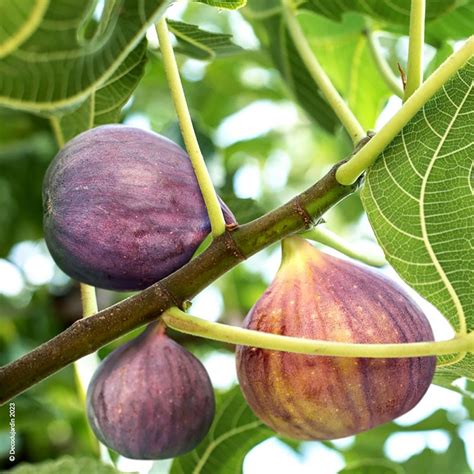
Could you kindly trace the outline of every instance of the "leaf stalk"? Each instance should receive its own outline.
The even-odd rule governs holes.
[[[329,229],[321,226],[318,226],[301,234],[304,238],[318,242],[336,250],[347,256],[374,267],[381,267],[387,264],[387,263],[383,257],[379,257],[362,252],[353,247],[351,244]]]
[[[174,306],[167,310],[162,316],[163,321],[171,328],[184,333],[223,342],[265,349],[312,355],[344,357],[391,358],[433,356],[443,355],[461,352],[474,351],[474,332],[445,341],[384,344],[368,344],[348,343],[320,340],[315,340],[274,334],[231,326],[220,323],[211,322],[201,318],[187,314]]]
[[[164,17],[156,24],[156,29],[160,44],[160,49],[162,54],[166,77],[175,108],[183,138],[189,156],[206,206],[209,218],[213,237],[217,237],[225,232],[225,221],[219,201],[203,157],[200,148],[194,129],[191,118],[179,72],[165,17]]]
[[[426,9],[425,0],[412,0],[411,2],[408,59],[407,80],[404,97],[404,102],[421,86],[423,79],[423,51],[424,41],[425,19],[425,11]]]
[[[403,89],[400,85],[400,80],[395,75],[386,60],[381,50],[380,45],[374,33],[370,27],[367,27],[364,32],[366,36],[370,52],[381,77],[392,92],[399,97],[403,99],[404,95]]]
[[[320,64],[310,47],[296,17],[294,7],[290,1],[284,0],[283,5],[284,16],[288,30],[297,50],[300,55],[303,62],[328,103],[331,107],[350,136],[355,145],[361,141],[366,135],[365,131],[349,107],[339,93]]]
[[[354,183],[363,172],[373,164],[385,148],[395,137],[401,130],[442,86],[469,60],[474,53],[474,36],[471,36],[459,50],[448,57],[436,70],[409,98],[392,118],[365,146],[355,153],[349,161],[345,163],[337,170],[336,177],[339,183],[346,185]]]

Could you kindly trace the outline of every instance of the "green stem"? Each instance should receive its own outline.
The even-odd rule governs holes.
[[[64,137],[60,126],[59,119],[56,117],[50,117],[50,122],[56,142],[59,148],[63,148],[65,143]]]
[[[386,263],[384,258],[366,254],[355,249],[346,241],[335,233],[328,229],[320,226],[318,226],[310,230],[301,234],[302,237],[324,244],[342,253],[347,256],[372,266],[377,267],[383,267]]]
[[[366,135],[365,131],[346,103],[336,89],[315,56],[307,41],[295,15],[294,10],[290,0],[284,0],[283,8],[284,16],[290,35],[303,62],[328,103],[331,107],[350,136],[354,144],[359,143]]]
[[[225,222],[221,208],[212,182],[210,177],[196,137],[183,88],[166,21],[164,17],[157,24],[156,29],[160,44],[166,76],[178,118],[185,145],[191,160],[200,189],[203,196],[210,220],[213,238],[225,233]]]
[[[408,65],[407,72],[407,82],[404,97],[404,102],[419,88],[422,83],[423,77],[423,51],[424,39],[425,17],[425,8],[426,10],[425,0],[412,0],[411,3],[410,24],[409,39]]]
[[[98,306],[96,296],[95,288],[89,285],[81,283],[80,287],[81,291],[81,297],[83,312],[83,317],[87,317],[92,315],[98,312]]]
[[[370,27],[366,27],[365,34],[366,35],[370,52],[377,68],[382,78],[394,94],[403,99],[404,95],[403,89],[400,85],[400,80],[397,78],[388,64],[382,52],[378,41]]]
[[[384,149],[394,138],[400,131],[438,90],[450,79],[452,75],[464,65],[474,53],[474,37],[471,37],[458,51],[453,54],[442,64],[438,68],[409,98],[392,118],[368,143],[352,156],[350,160],[339,167],[336,174],[337,181],[344,185],[354,183],[357,179],[367,168],[373,164]]]
[[[228,343],[255,347],[259,348],[304,354],[343,357],[392,358],[405,357],[435,356],[463,352],[474,351],[474,332],[463,336],[445,341],[390,344],[366,344],[348,343],[309,339],[279,335],[236,327],[208,321],[185,313],[174,306],[167,310],[162,316],[163,321],[171,328],[184,333]]]

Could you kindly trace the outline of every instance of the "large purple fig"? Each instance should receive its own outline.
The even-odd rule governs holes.
[[[87,392],[87,413],[89,421],[97,437],[106,445],[126,457],[136,459],[163,459],[178,456],[195,448],[207,433],[214,417],[215,406],[213,389],[206,370],[197,358],[165,335],[162,327],[152,323],[141,335],[112,352],[102,363],[94,375]]]
[[[391,420],[405,413],[418,403],[431,383],[435,367],[435,357],[397,358],[362,358],[313,356],[239,346],[237,350],[237,369],[242,391],[251,408],[265,423],[278,433],[299,439],[334,439],[355,434]],[[371,269],[319,252],[302,238],[293,237],[283,241],[283,260],[274,281],[250,311],[244,323],[246,328],[282,335],[351,343],[401,343],[433,340],[433,334],[427,319],[415,303],[394,283]]]
[[[158,134],[122,125],[105,125],[82,133],[66,144],[50,165],[43,184],[44,228],[46,242],[55,261],[64,272],[79,281],[103,288],[117,290],[140,290],[163,278],[187,263],[210,230],[210,225],[203,199],[188,155],[176,144]],[[235,222],[231,212],[222,204],[227,223]]]

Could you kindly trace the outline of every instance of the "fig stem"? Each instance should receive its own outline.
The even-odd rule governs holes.
[[[409,41],[407,76],[407,81],[405,89],[404,102],[419,88],[423,80],[423,52],[424,40],[425,18],[425,11],[426,9],[425,0],[411,0],[410,20]]]
[[[83,313],[83,317],[87,317],[92,315],[98,312],[98,307],[95,287],[82,283],[80,285],[81,294],[81,298]]]
[[[470,58],[474,53],[474,36],[471,36],[460,49],[448,57],[424,83],[416,90],[391,119],[365,146],[360,149],[345,163],[339,167],[336,174],[336,178],[339,183],[344,185],[348,185],[355,182],[362,173],[373,164],[385,148],[409,121],[425,104]]]
[[[214,340],[233,344],[250,346],[257,348],[313,355],[343,357],[390,358],[434,356],[465,352],[474,352],[474,332],[445,341],[419,342],[411,343],[377,344],[349,343],[301,338],[274,334],[237,327],[209,321],[185,313],[176,307],[172,307],[162,314],[163,321],[172,329],[188,334]]]
[[[194,129],[181,80],[178,67],[171,42],[165,16],[156,24],[156,29],[160,45],[166,77],[175,108],[186,149],[189,155],[207,210],[211,226],[212,237],[216,237],[224,233],[226,229],[223,213],[214,187],[201,152],[200,147]]]
[[[74,362],[74,370],[77,388],[81,399],[85,404],[87,389],[92,377],[100,362],[100,361],[96,351],[79,359]],[[83,319],[98,313],[98,307],[95,287],[80,282],[80,287]],[[91,439],[95,440],[95,436]]]
[[[296,10],[293,6],[291,0],[285,0],[283,3],[283,9],[285,21],[290,35],[301,58],[308,71],[322,93],[324,97],[350,136],[355,146],[359,142],[366,136],[365,131],[347,104],[341,96],[318,61],[305,36],[295,14]]]
[[[387,263],[382,256],[371,255],[356,249],[353,246],[331,230],[321,226],[318,226],[310,230],[300,234],[304,238],[318,242],[334,249],[349,257],[350,257],[374,267],[383,267]]]
[[[400,79],[394,74],[382,52],[379,43],[368,21],[364,33],[367,39],[367,43],[372,57],[381,77],[392,92],[403,100],[404,95],[404,91],[400,84]]]

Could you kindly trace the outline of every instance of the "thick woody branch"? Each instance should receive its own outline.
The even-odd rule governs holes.
[[[0,403],[4,403],[28,388],[76,360],[99,349],[99,348],[130,331],[159,317],[164,311],[172,306],[182,307],[184,302],[192,298],[212,282],[246,258],[289,235],[312,226],[324,212],[355,190],[358,185],[344,186],[336,181],[335,176],[337,165],[330,172],[313,186],[284,205],[265,215],[249,223],[227,231],[222,235],[215,239],[208,249],[176,272],[138,294],[131,297],[92,316],[77,321],[60,334],[13,362],[0,368]]]

